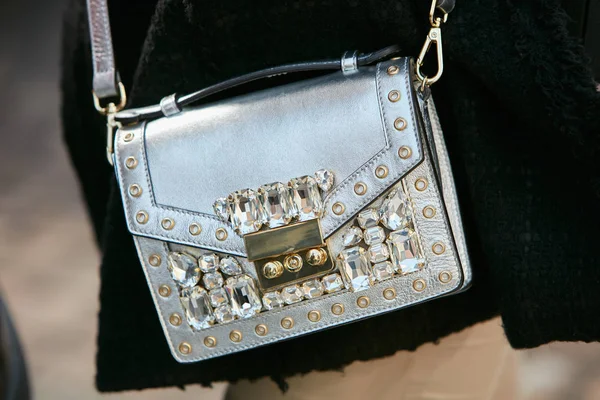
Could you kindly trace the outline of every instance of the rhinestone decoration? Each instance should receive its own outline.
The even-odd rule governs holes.
[[[365,229],[377,226],[379,222],[379,217],[378,212],[374,209],[369,208],[360,212],[358,215],[357,220],[361,228]]]
[[[219,258],[216,254],[212,253],[210,254],[206,254],[201,256],[198,261],[199,267],[202,271],[203,272],[207,273],[216,271],[219,264]]]
[[[322,169],[315,172],[315,178],[317,183],[319,187],[323,192],[327,192],[331,190],[334,184],[334,174],[331,170]]]
[[[362,248],[357,246],[342,251],[337,262],[338,268],[342,273],[349,288],[354,291],[358,291],[368,289],[371,284],[371,266],[367,257],[366,251]]]
[[[254,281],[249,275],[239,275],[239,276],[227,278],[225,289],[226,290],[231,303],[233,314],[241,318],[248,318],[253,316],[259,312],[262,308],[262,304]]]
[[[227,323],[232,321],[236,318],[235,317],[230,306],[228,305],[222,305],[214,310],[214,314],[216,319],[218,323]]]
[[[322,282],[324,289],[327,293],[331,293],[336,292],[344,288],[344,282],[339,274],[331,274],[322,278]]]
[[[376,280],[381,281],[388,279],[392,277],[394,273],[394,269],[391,262],[386,261],[384,262],[378,263],[373,266],[373,274]]]
[[[345,247],[348,247],[356,245],[361,241],[363,237],[363,233],[361,229],[357,227],[352,226],[345,231],[342,236],[342,242]]]
[[[210,302],[213,307],[218,307],[224,305],[228,303],[227,295],[224,289],[222,288],[216,288],[218,289],[211,290],[209,293]]]
[[[246,190],[237,191],[230,195],[228,203],[228,213],[231,217],[231,221],[236,231],[242,235],[258,231],[261,227],[265,216],[263,208],[257,198],[255,191],[251,189],[244,189]]]
[[[382,262],[388,259],[390,254],[387,246],[383,243],[378,243],[370,246],[368,250],[369,256],[370,261],[374,264]]]
[[[293,285],[285,287],[281,291],[281,295],[283,299],[286,304],[291,304],[299,302],[303,299],[303,292],[298,285]]]
[[[215,318],[211,308],[207,292],[203,289],[197,286],[190,289],[182,289],[180,299],[182,305],[185,311],[185,315],[189,325],[194,329],[198,330],[208,328],[213,323]]]
[[[213,205],[213,209],[215,213],[218,217],[224,221],[227,221],[229,218],[227,207],[227,199],[222,197],[216,200]]]
[[[204,286],[207,290],[211,290],[222,286],[224,281],[222,275],[218,272],[213,272],[209,273],[205,273],[202,279],[203,280]]]
[[[386,228],[393,231],[407,227],[412,223],[412,216],[408,205],[408,201],[405,197],[400,189],[395,189],[386,198],[383,203],[380,210],[381,222]]]
[[[372,245],[376,244],[383,243],[385,239],[385,233],[383,228],[377,226],[366,229],[364,233],[364,240],[366,245]]]
[[[226,256],[220,260],[219,269],[224,273],[228,275],[238,275],[243,273],[240,263],[234,258],[230,256]]]
[[[259,200],[265,213],[265,223],[271,228],[287,225],[292,219],[295,214],[291,195],[287,188],[280,182],[276,182],[270,184],[261,186],[259,189]]]
[[[395,269],[402,274],[406,274],[420,270],[424,265],[424,260],[421,255],[422,253],[418,241],[417,235],[415,232],[408,229],[391,232],[388,237],[387,243],[389,247],[393,264]]]
[[[295,207],[295,209],[299,221],[304,221],[320,217],[323,211],[323,205],[316,181],[313,177],[307,176],[302,176],[304,177],[295,178],[290,181],[290,186],[292,190],[292,196]]]
[[[284,305],[284,301],[280,293],[276,291],[274,292],[270,292],[263,295],[263,304],[266,310],[271,310],[273,309],[282,307]]]
[[[168,253],[168,269],[174,281],[182,287],[192,287],[198,283],[201,275],[197,260],[193,257],[185,253],[175,252]]]
[[[322,295],[324,291],[324,288],[320,280],[313,280],[302,283],[302,290],[304,294],[305,298],[310,299],[318,297]]]

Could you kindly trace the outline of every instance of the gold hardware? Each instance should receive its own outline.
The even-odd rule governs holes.
[[[451,281],[452,277],[451,273],[447,271],[441,271],[438,277],[440,282],[443,283],[447,283]]]
[[[303,264],[303,262],[302,257],[297,254],[293,254],[286,256],[284,260],[284,265],[287,270],[291,272],[297,272],[302,268]]]
[[[175,224],[174,220],[173,220],[170,218],[165,218],[161,221],[161,225],[163,229],[167,230],[171,230],[174,228]]]
[[[400,92],[397,90],[393,90],[388,93],[388,100],[391,102],[396,102],[400,100],[401,96]]]
[[[385,165],[381,165],[376,168],[375,174],[379,179],[383,179],[387,177],[389,172],[389,170]]]
[[[116,121],[115,118],[116,113],[124,108],[127,100],[126,93],[124,86],[121,82],[118,83],[119,93],[119,103],[117,104],[110,102],[106,107],[102,107],[99,99],[95,92],[92,91],[94,105],[97,111],[102,115],[107,117],[107,121],[106,125],[107,129],[106,156],[108,161],[111,166],[113,165],[114,141],[114,128],[121,128],[121,123]]]
[[[424,217],[429,219],[434,217],[436,213],[436,211],[434,207],[430,206],[426,206],[423,210],[423,215]]]
[[[241,342],[243,337],[242,333],[238,330],[233,330],[232,332],[231,330],[229,337],[231,341],[237,343]]]
[[[400,117],[399,117],[395,119],[394,124],[394,128],[399,131],[401,131],[405,130],[407,126],[407,122],[404,118]]]
[[[216,338],[212,336],[209,336],[205,338],[203,342],[205,346],[211,348],[216,346],[217,344],[217,340]]]
[[[261,259],[274,257],[315,247],[320,247],[324,245],[319,221],[315,219],[307,221],[253,233],[244,235],[244,240],[248,261],[252,262]]]
[[[223,241],[227,239],[228,235],[227,231],[223,228],[218,228],[215,232],[215,236],[219,241]]]
[[[332,209],[333,213],[337,215],[340,215],[344,213],[345,212],[345,208],[344,204],[340,202],[337,202],[333,204]]]
[[[318,266],[322,265],[326,262],[328,258],[327,253],[324,249],[320,248],[316,249],[310,249],[306,254],[305,258],[309,265],[314,266]]]
[[[198,236],[202,231],[202,226],[197,223],[192,223],[189,227],[189,233],[194,236]]]
[[[138,163],[137,159],[135,157],[131,156],[125,160],[125,166],[129,169],[135,169]]]
[[[432,249],[433,253],[437,255],[440,255],[444,253],[445,251],[445,246],[444,244],[440,242],[437,242],[433,244]]]
[[[408,159],[412,155],[412,151],[409,147],[405,146],[403,146],[399,148],[398,153],[399,157],[403,159]]]
[[[140,224],[146,224],[148,221],[149,217],[146,211],[141,210],[136,213],[136,218],[135,216],[136,221]]]
[[[260,324],[255,327],[255,331],[257,335],[262,336],[266,336],[268,332],[268,328],[267,326],[263,324]]]
[[[289,329],[293,328],[294,324],[294,320],[290,317],[286,317],[281,320],[281,324],[282,328],[287,329]]]
[[[123,138],[124,142],[131,142],[134,138],[134,134],[131,132],[127,132],[124,136]]]
[[[161,264],[162,260],[159,254],[153,254],[149,256],[148,260],[150,265],[156,267],[157,267]]]
[[[181,354],[187,355],[191,353],[192,349],[191,345],[190,344],[186,342],[182,342],[179,346],[178,348]]]
[[[345,309],[343,304],[339,303],[336,303],[332,305],[331,310],[334,315],[340,315],[344,313]]]
[[[432,2],[429,14],[430,28],[427,37],[416,62],[416,74],[421,83],[421,90],[423,90],[439,80],[443,73],[444,67],[442,41],[441,24],[447,22],[448,14],[444,12],[442,17],[435,15],[436,10],[437,0],[432,0]],[[424,59],[433,44],[436,46],[437,60],[438,65],[436,74],[432,77],[425,76],[421,70],[424,63]]]
[[[427,189],[428,185],[428,181],[424,178],[418,178],[415,182],[415,186],[416,190],[421,191],[423,191]]]
[[[369,306],[370,305],[370,301],[369,297],[365,296],[362,296],[357,299],[357,305],[361,308],[365,308]]]
[[[425,290],[426,288],[426,282],[422,279],[416,279],[413,283],[412,285],[414,290],[418,292],[421,292]]]
[[[394,65],[387,67],[387,74],[390,75],[394,75],[398,73],[399,71],[399,67],[395,65]]]
[[[366,184],[362,182],[359,182],[355,184],[354,188],[354,192],[358,195],[362,196],[363,195],[367,192],[367,186]]]
[[[264,265],[262,269],[263,275],[268,279],[273,279],[278,277],[282,275],[283,273],[283,266],[281,262],[277,261],[270,261],[265,264]]]
[[[313,310],[309,312],[307,316],[310,321],[313,322],[317,322],[321,319],[321,315],[319,311],[315,310]]]
[[[160,286],[158,290],[159,295],[163,297],[167,297],[170,296],[171,292],[171,288],[167,285],[164,284]]]
[[[134,197],[138,197],[141,196],[142,192],[142,188],[137,184],[132,184],[131,186],[130,184],[129,191],[130,195]]]
[[[180,315],[176,313],[174,313],[169,317],[169,321],[173,326],[177,326],[181,325],[182,321],[182,319]]]
[[[391,288],[388,288],[383,291],[383,295],[386,300],[393,300],[395,297],[396,299],[396,293],[395,289]]]

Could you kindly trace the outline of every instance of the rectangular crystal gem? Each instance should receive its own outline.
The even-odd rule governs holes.
[[[323,211],[323,205],[317,183],[313,177],[307,176],[302,176],[304,177],[295,178],[290,181],[292,192],[292,197],[296,215],[297,215],[299,221],[303,221],[320,217]]]
[[[240,318],[248,318],[253,316],[259,312],[262,308],[262,304],[254,281],[249,275],[240,275],[239,276],[228,278],[226,282],[225,289],[229,297],[233,313]]]
[[[262,225],[264,218],[264,211],[254,191],[250,189],[246,189],[244,190],[236,191],[228,197],[228,212],[235,230],[242,235],[249,233],[256,232]]]
[[[287,187],[278,181],[270,184],[261,186],[259,189],[259,198],[265,212],[266,222],[270,228],[273,228],[286,225],[290,222],[294,215],[294,211],[291,194]]]
[[[359,291],[367,289],[371,286],[371,265],[369,261],[365,250],[358,246],[357,246],[343,250],[340,254],[337,262],[338,268],[344,277],[345,282],[347,287],[353,291]]]
[[[394,267],[399,273],[406,274],[418,271],[424,266],[424,261],[416,232],[409,229],[404,229],[397,231],[391,232],[388,237],[387,243],[390,251],[390,256]]]

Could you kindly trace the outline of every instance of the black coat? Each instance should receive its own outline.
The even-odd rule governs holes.
[[[565,17],[555,0],[505,0],[459,1],[443,30],[446,68],[442,81],[433,87],[456,178],[474,271],[474,286],[465,293],[278,344],[194,364],[178,364],[170,354],[126,225],[113,174],[104,157],[104,120],[93,110],[91,92],[91,67],[83,0],[73,0],[65,18],[63,73],[63,115],[65,136],[89,209],[103,256],[100,272],[102,277],[97,386],[106,391],[272,376],[279,381],[292,374],[343,367],[354,360],[366,360],[414,348],[496,315],[501,314],[508,339],[514,348],[534,347],[554,340],[593,341],[600,339],[600,265],[599,261],[600,219],[599,182],[600,98],[580,45],[566,34]],[[109,2],[119,71],[130,95],[130,106],[153,104],[170,92],[186,93],[227,78],[280,63],[339,56],[351,48],[367,51],[398,43],[406,55],[417,55],[426,34],[428,0],[363,1],[301,0],[253,1],[159,0],[157,6],[146,0],[135,2]]]

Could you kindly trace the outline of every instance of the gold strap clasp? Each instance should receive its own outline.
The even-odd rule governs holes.
[[[429,16],[431,26],[424,44],[417,59],[416,66],[416,72],[418,79],[422,82],[421,89],[422,90],[436,82],[441,78],[444,68],[443,53],[442,42],[441,25],[447,21],[448,17],[448,13],[443,12],[443,15],[436,15],[436,10],[437,0],[432,0]],[[437,61],[438,65],[436,74],[431,77],[426,76],[421,70],[425,57],[432,46],[432,44],[435,44],[437,56]]]
[[[115,120],[115,114],[125,107],[127,100],[126,92],[123,84],[119,81],[118,85],[119,89],[119,103],[110,102],[106,106],[102,106],[98,97],[95,92],[92,92],[95,108],[100,114],[107,117],[107,138],[106,151],[107,159],[110,165],[113,166],[114,129],[121,127],[121,124]]]

